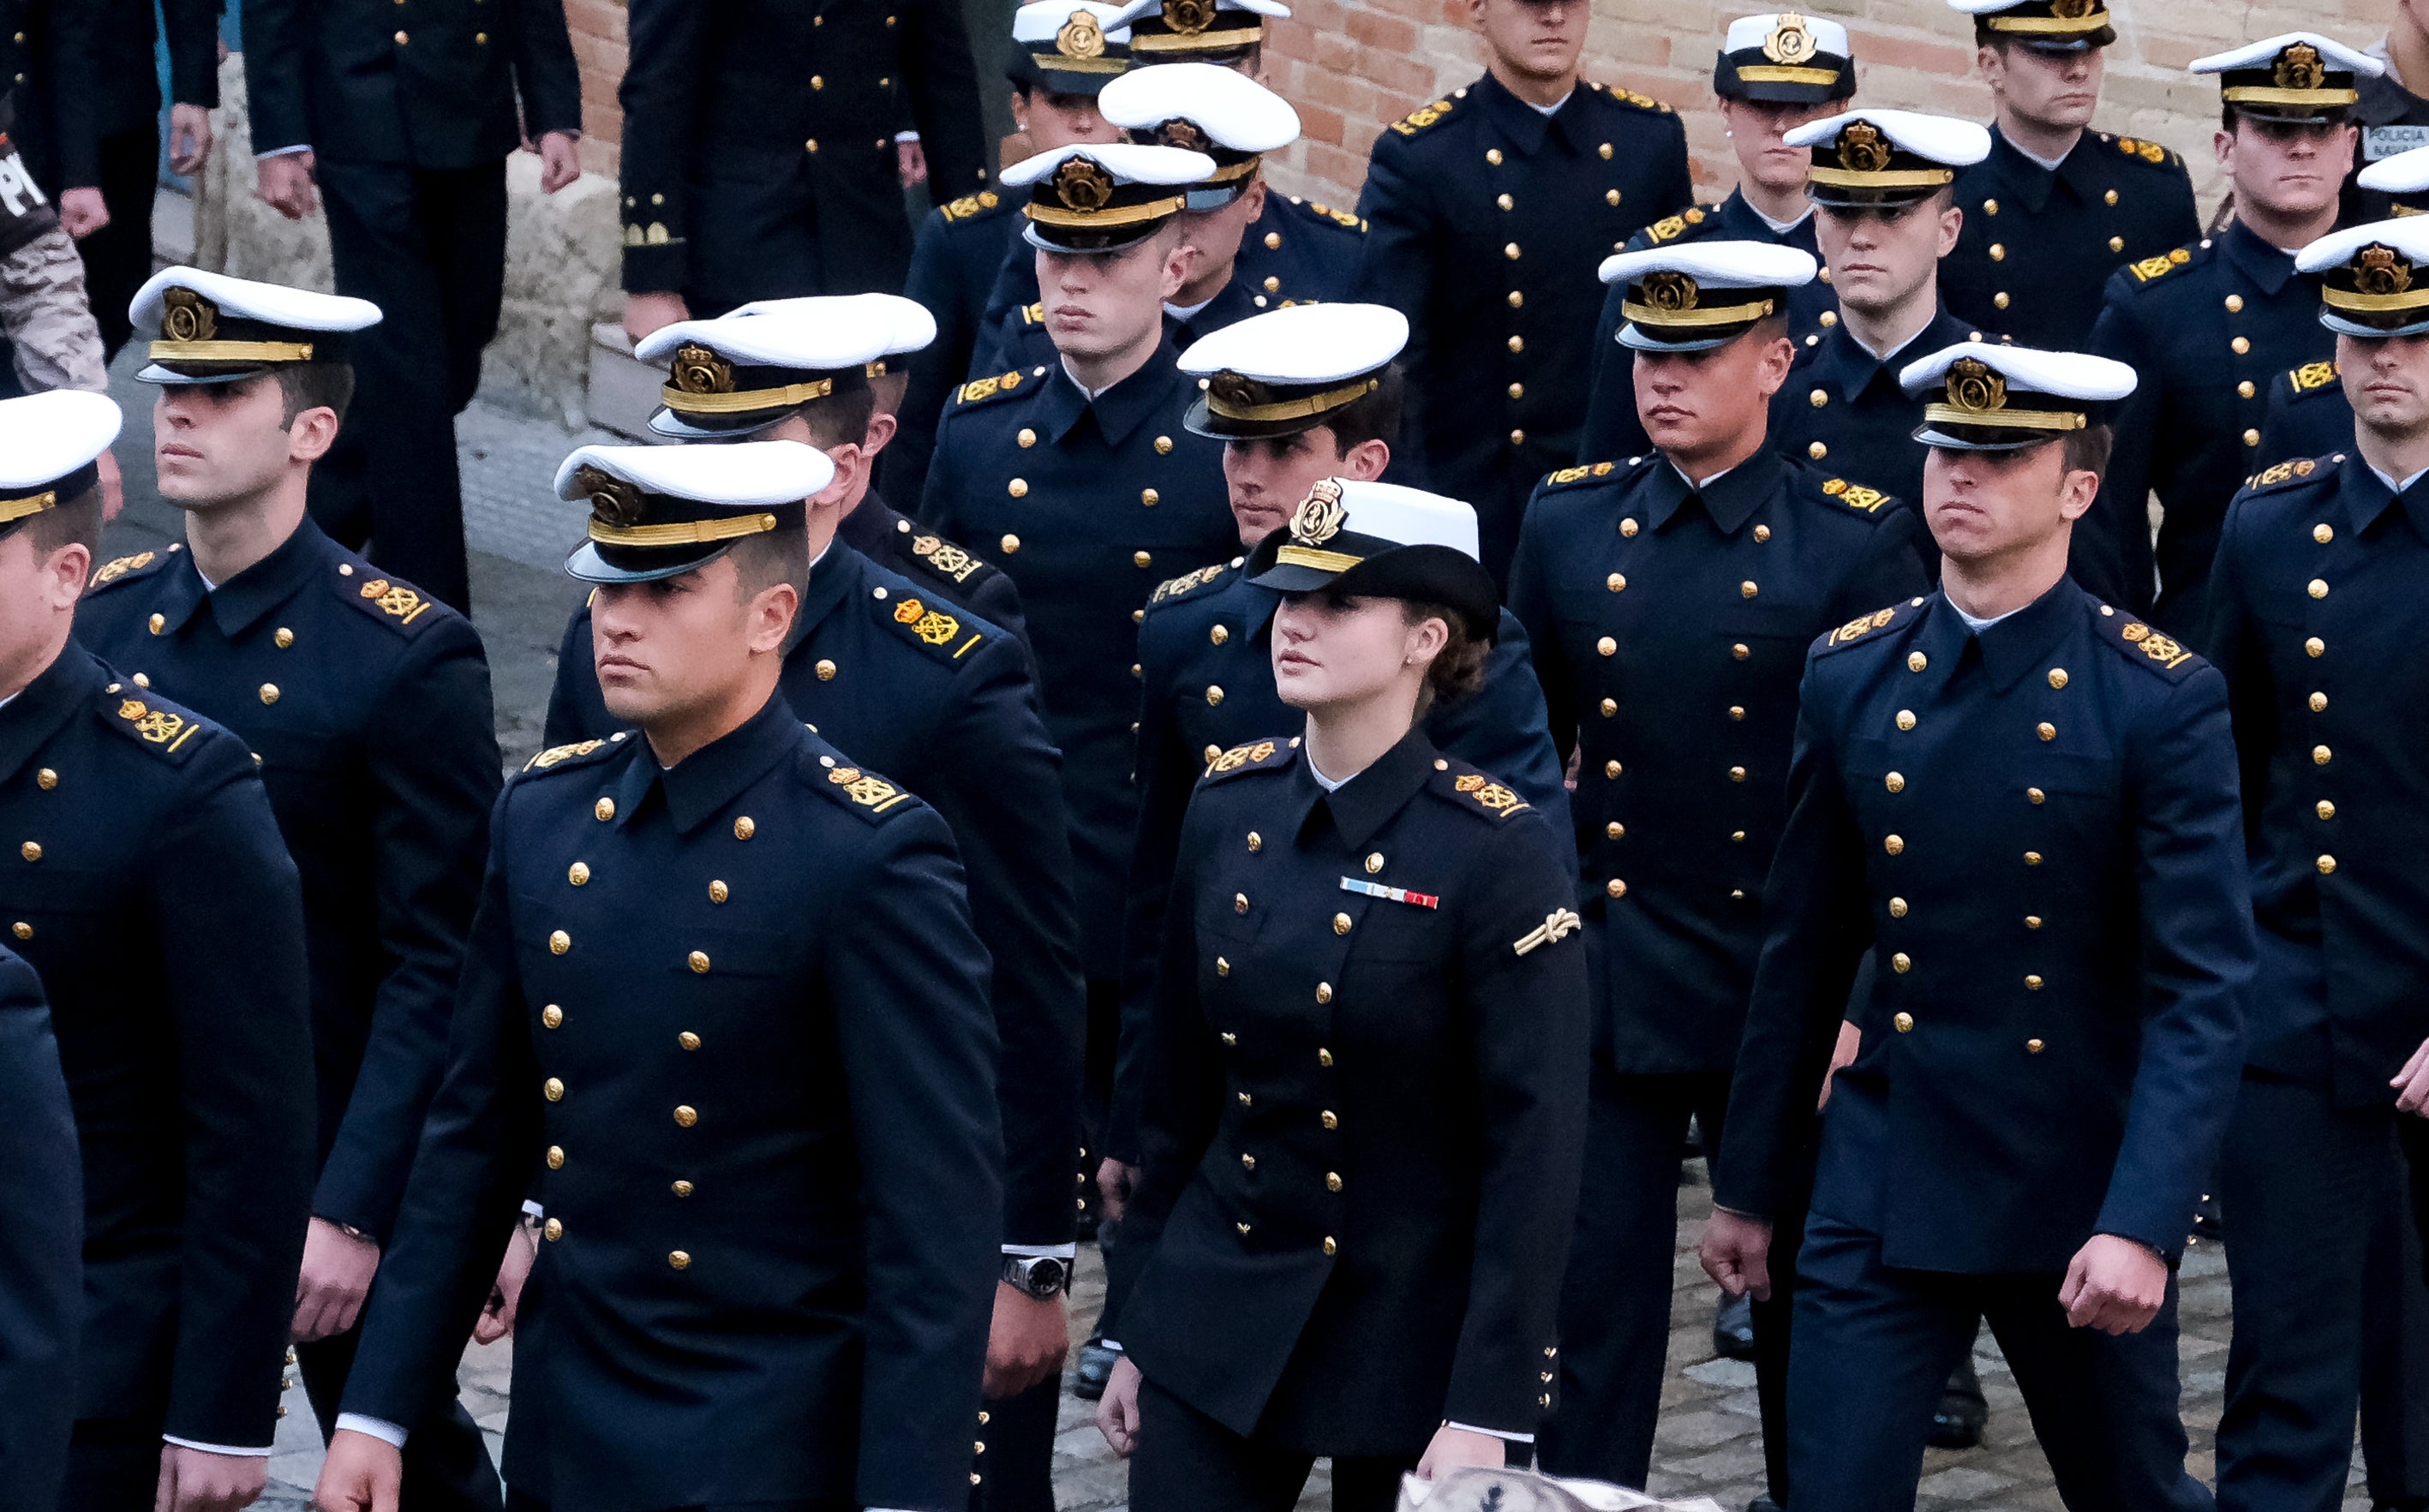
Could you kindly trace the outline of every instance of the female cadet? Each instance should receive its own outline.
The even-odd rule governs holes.
[[[1316,1456],[1330,1456],[1340,1512],[1389,1512],[1402,1473],[1501,1462],[1552,1405],[1557,1300],[1578,1183],[1588,1043],[1587,987],[1568,838],[1498,780],[1438,753],[1416,722],[1429,704],[1473,689],[1498,616],[1470,506],[1401,486],[1329,479],[1250,557],[1250,579],[1286,594],[1274,618],[1273,665],[1282,700],[1307,712],[1305,732],[1237,746],[1213,761],[1186,817],[1148,1041],[1139,1181],[1115,1261],[1126,1347],[1098,1415],[1117,1454],[1135,1454],[1130,1496],[1136,1512],[1288,1512]]]

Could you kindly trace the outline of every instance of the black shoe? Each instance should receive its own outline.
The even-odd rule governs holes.
[[[1724,1295],[1715,1310],[1711,1332],[1713,1352],[1721,1358],[1752,1362],[1756,1356],[1750,1295],[1742,1294],[1734,1298]]]
[[[1955,1450],[1970,1449],[1980,1445],[1987,1421],[1987,1405],[1971,1356],[1964,1359],[1944,1386],[1942,1397],[1934,1414],[1927,1442],[1934,1447]]]
[[[1071,1392],[1082,1400],[1095,1401],[1100,1399],[1105,1389],[1115,1362],[1119,1357],[1118,1352],[1105,1347],[1100,1340],[1091,1339],[1080,1348],[1071,1375]]]

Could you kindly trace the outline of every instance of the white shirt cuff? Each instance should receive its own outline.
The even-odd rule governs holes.
[[[920,134],[915,130],[897,132],[894,139],[897,143],[917,142],[920,140]]]
[[[1053,1257],[1067,1260],[1076,1259],[1076,1242],[1057,1245],[1037,1245],[1007,1244],[1001,1245],[1001,1253],[1008,1257],[1033,1258],[1038,1257]]]
[[[205,1453],[236,1457],[269,1457],[273,1453],[273,1447],[253,1448],[226,1446],[192,1440],[164,1434],[162,1441],[175,1446]]]
[[[255,155],[257,161],[261,159],[307,152],[311,150],[309,143],[300,143],[273,149],[256,151]]]
[[[407,1438],[407,1430],[393,1422],[361,1414],[340,1412],[336,1420],[335,1430],[358,1432],[376,1438],[401,1450]]]
[[[1532,1444],[1535,1440],[1535,1434],[1511,1432],[1472,1425],[1446,1420],[1444,1426],[1462,1431],[1484,1435],[1507,1441]]]
[[[1118,1341],[1106,1338],[1099,1338],[1097,1341],[1099,1346],[1114,1354],[1120,1355],[1125,1353],[1123,1346]]]

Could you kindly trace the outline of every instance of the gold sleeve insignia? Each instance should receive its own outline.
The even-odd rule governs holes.
[[[547,770],[570,759],[589,754],[606,743],[594,739],[578,743],[559,746],[543,750],[530,760],[524,770]]]
[[[2332,360],[2305,364],[2290,371],[2289,378],[2294,390],[2298,393],[2320,389],[2340,381],[2339,369]]]
[[[157,559],[155,552],[147,551],[129,556],[123,556],[112,560],[96,570],[90,581],[89,587],[99,587],[129,573],[148,567]]]
[[[1581,916],[1565,908],[1560,908],[1548,914],[1544,924],[1513,943],[1514,953],[1522,957],[1542,945],[1558,943],[1583,926]]]
[[[1410,137],[1446,118],[1454,109],[1449,100],[1437,100],[1429,104],[1419,107],[1401,120],[1393,123],[1391,129],[1401,136]]]
[[[136,734],[148,743],[165,747],[170,752],[178,749],[194,732],[198,726],[182,716],[164,710],[152,709],[140,699],[128,698],[122,701],[117,710],[118,716],[131,725]]]

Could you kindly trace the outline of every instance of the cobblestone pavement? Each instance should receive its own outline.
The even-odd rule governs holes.
[[[488,645],[503,752],[511,770],[535,752],[563,627],[580,590],[556,568],[581,533],[581,509],[555,501],[550,486],[558,460],[583,441],[617,439],[601,433],[576,436],[476,403],[458,425],[476,621]],[[1712,1356],[1709,1324],[1716,1294],[1693,1259],[1709,1203],[1696,1162],[1680,1192],[1677,1297],[1651,1491],[1664,1496],[1709,1496],[1736,1512],[1761,1490],[1761,1457],[1751,1366]],[[2056,1512],[2060,1506],[2011,1377],[1986,1337],[1977,1356],[1992,1415],[1985,1445],[1965,1453],[1929,1452],[1918,1507],[1924,1512]],[[2182,1375],[2194,1472],[2207,1479],[2227,1349],[2229,1295],[2222,1254],[2196,1246],[2182,1269]],[[113,391],[129,412],[118,452],[127,473],[128,506],[106,546],[107,555],[139,551],[175,538],[179,524],[150,488],[150,392],[128,377],[135,365],[132,347],[114,370]],[[1055,1454],[1060,1512],[1126,1512],[1126,1476],[1094,1428],[1090,1405],[1066,1396]],[[294,1512],[306,1507],[322,1453],[309,1412],[298,1389],[280,1429],[265,1508]],[[468,1350],[459,1377],[464,1403],[497,1448],[507,1416],[511,1343]],[[1102,1293],[1102,1273],[1091,1252],[1084,1257],[1074,1307],[1076,1343]],[[1330,1509],[1321,1466],[1301,1508]],[[2369,1512],[2357,1464],[2343,1512]]]

